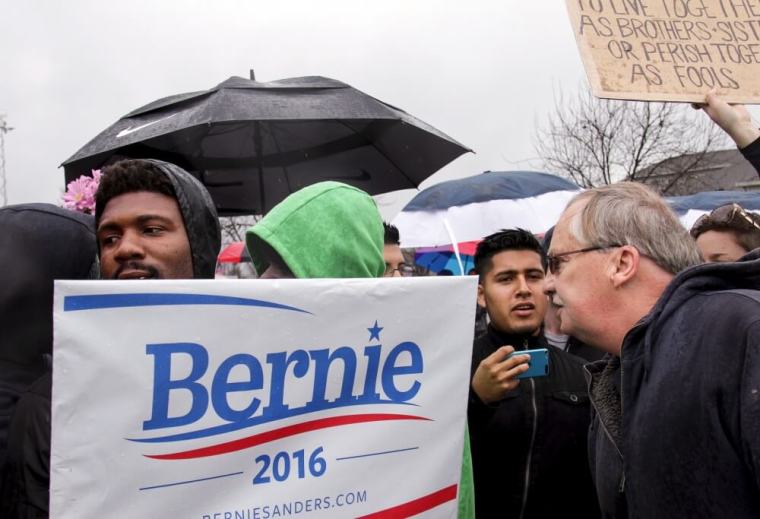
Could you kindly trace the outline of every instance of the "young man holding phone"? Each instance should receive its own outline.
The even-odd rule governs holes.
[[[468,413],[475,484],[476,516],[480,518],[503,517],[531,518],[554,517],[596,517],[599,513],[588,465],[586,443],[590,414],[582,360],[548,344],[541,332],[548,301],[544,294],[545,260],[543,248],[530,232],[520,229],[502,231],[488,236],[479,245],[474,260],[479,277],[478,304],[486,309],[490,322],[486,333],[475,340],[473,351],[471,393]],[[549,358],[548,375],[543,368],[537,369],[543,358]],[[521,353],[539,349],[532,354]]]

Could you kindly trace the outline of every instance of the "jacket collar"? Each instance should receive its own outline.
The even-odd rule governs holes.
[[[494,344],[508,345],[512,346],[517,350],[522,350],[540,348],[546,347],[547,343],[542,330],[538,335],[526,334],[515,334],[503,332],[497,329],[489,322],[487,330],[488,337]]]
[[[620,358],[609,354],[604,359],[584,365],[584,369],[587,379],[588,391],[593,407],[596,411],[602,426],[610,441],[622,458],[620,445],[621,439],[622,405],[620,395],[620,385],[621,379]]]

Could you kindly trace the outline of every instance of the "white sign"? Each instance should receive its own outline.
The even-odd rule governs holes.
[[[130,518],[261,519],[293,517],[456,517],[473,332],[476,277],[447,278],[245,281],[76,281],[56,282],[51,475],[51,518],[126,517]]]

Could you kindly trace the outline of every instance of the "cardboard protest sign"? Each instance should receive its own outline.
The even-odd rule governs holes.
[[[760,2],[756,0],[566,0],[570,18],[586,71],[594,93],[597,97],[634,100],[704,102],[705,94],[714,87],[728,102],[747,103],[760,103]]]
[[[205,519],[267,519],[275,517],[398,517],[419,513],[423,517],[456,517],[474,322],[476,277],[403,279],[206,281],[73,281],[56,283],[51,466],[51,518],[60,519],[91,517],[175,517]]]

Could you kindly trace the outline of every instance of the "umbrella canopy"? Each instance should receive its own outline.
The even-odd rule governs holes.
[[[474,257],[479,240],[464,242],[457,244],[460,257],[462,263],[461,266],[464,270],[460,269],[460,264],[456,257],[454,246],[450,244],[441,246],[431,247],[420,247],[415,250],[415,263],[437,273],[443,270],[448,270],[456,275],[467,274],[474,266]]]
[[[428,247],[422,247],[416,248],[415,252],[416,254],[431,253],[445,253],[454,252],[454,246],[450,244],[445,245]],[[481,240],[475,240],[471,241],[457,243],[459,253],[462,255],[467,255],[474,256],[477,249],[477,246]]]
[[[251,262],[251,257],[247,250],[246,246],[244,242],[233,242],[223,249],[218,256],[218,263],[232,263]]]
[[[760,192],[730,191],[714,191],[712,192],[703,192],[692,195],[684,196],[670,197],[666,198],[672,208],[678,215],[683,225],[689,230],[699,217],[710,212],[717,207],[736,202],[746,210],[760,214]]]
[[[415,253],[415,263],[433,272],[437,273],[447,269],[455,275],[466,275],[474,266],[474,256],[470,255],[460,255],[463,271],[460,269],[460,265],[453,251],[449,252],[437,252]]]
[[[261,82],[233,77],[209,90],[176,95],[157,100],[126,115],[98,135],[63,163],[67,183],[118,158],[156,158],[175,163],[191,172],[207,186],[220,215],[263,214],[293,191],[323,180],[339,180],[374,194],[415,187],[427,177],[462,154],[470,150],[419,119],[336,80],[322,77],[307,77]]]
[[[569,181],[547,173],[522,171],[494,172],[489,171],[480,175],[441,183],[424,190],[412,199],[392,222],[399,228],[402,247],[419,247],[453,243],[463,240],[478,240],[501,229],[520,227],[537,234],[543,233],[555,224],[568,201],[579,192],[579,187]]]

